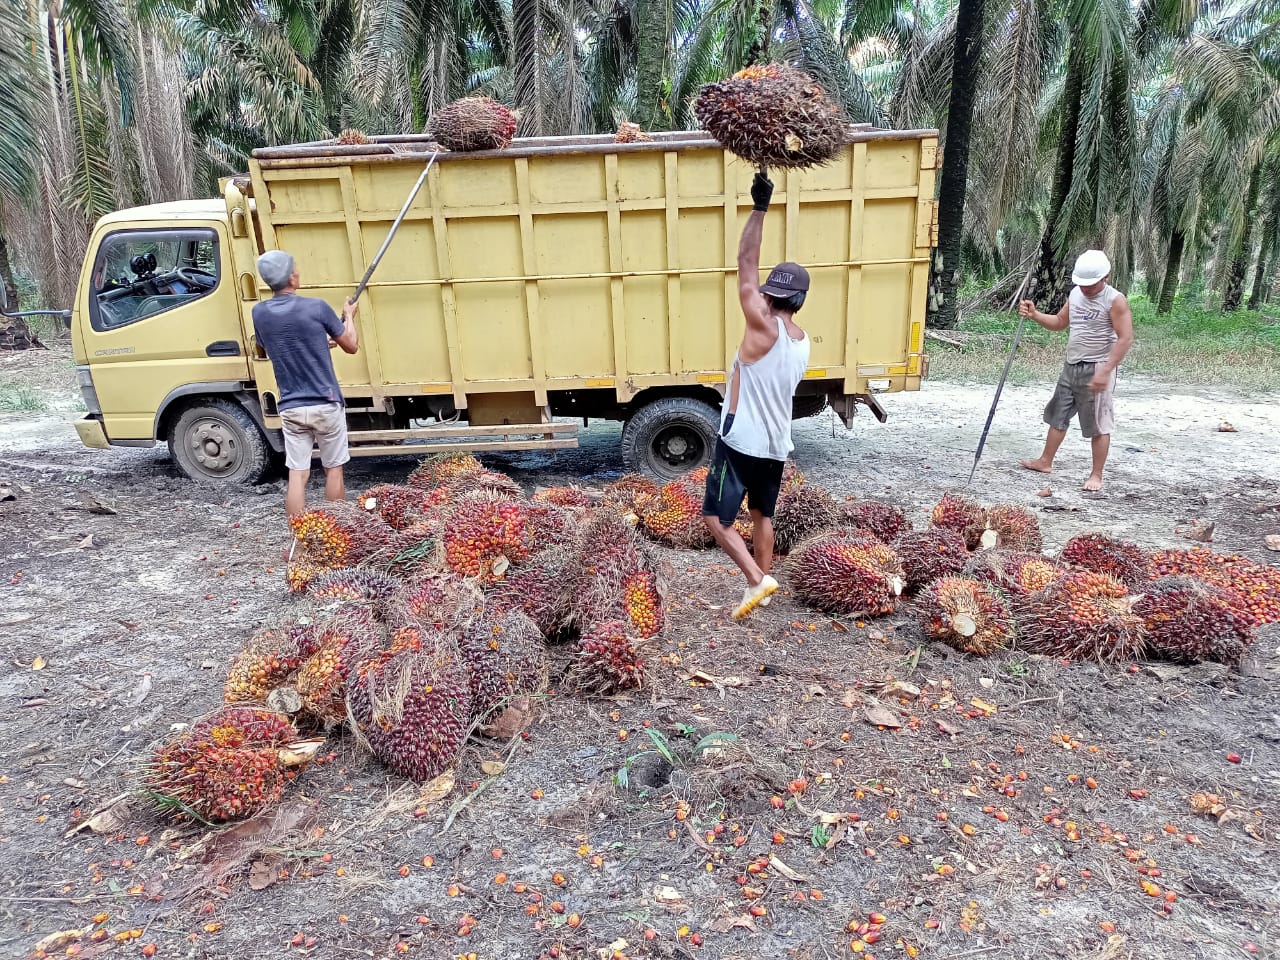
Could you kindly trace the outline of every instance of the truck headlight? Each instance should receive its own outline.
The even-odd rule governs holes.
[[[94,415],[101,415],[102,412],[93,382],[90,367],[86,365],[77,365],[76,370],[77,380],[82,399],[88,412]]]

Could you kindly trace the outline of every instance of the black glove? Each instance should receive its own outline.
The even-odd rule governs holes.
[[[769,208],[774,186],[765,172],[761,170],[756,173],[752,183],[750,191],[754,206],[754,211],[767,212]]]

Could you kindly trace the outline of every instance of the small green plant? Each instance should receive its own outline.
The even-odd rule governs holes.
[[[1023,659],[1014,658],[1007,661],[1004,665],[1004,670],[1009,676],[1019,678],[1026,677],[1029,671],[1027,661]]]
[[[686,768],[708,752],[738,741],[739,737],[735,734],[727,732],[713,732],[701,738],[686,753],[678,748],[664,731],[649,727],[644,729],[655,750],[672,768]],[[630,784],[630,771],[635,762],[644,755],[644,751],[626,757],[622,766],[614,775],[614,782],[619,788],[627,789]],[[677,728],[680,739],[689,740],[697,731],[697,727],[682,725]]]
[[[831,833],[821,824],[815,824],[812,829],[810,837],[811,844],[816,848],[821,849],[825,849],[831,841]]]
[[[43,396],[36,390],[26,385],[14,384],[0,384],[0,411],[9,412],[40,412],[46,410],[48,405]]]

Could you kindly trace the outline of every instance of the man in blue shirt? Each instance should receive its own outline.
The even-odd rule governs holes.
[[[345,500],[343,466],[349,459],[345,406],[329,350],[338,345],[349,355],[358,352],[358,336],[354,321],[357,304],[346,302],[341,319],[324,300],[296,295],[301,277],[292,256],[280,250],[270,250],[258,259],[258,273],[276,295],[252,308],[255,337],[271,361],[279,391],[278,404],[285,441],[286,465],[289,472],[286,511],[291,518],[305,512],[305,493],[310,474],[313,448],[318,447],[326,475],[325,492],[327,500]]]

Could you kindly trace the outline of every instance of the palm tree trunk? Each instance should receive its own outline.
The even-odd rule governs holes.
[[[1223,310],[1228,313],[1239,309],[1243,296],[1244,282],[1252,252],[1253,216],[1259,192],[1261,176],[1261,163],[1252,170],[1243,211],[1244,218],[1241,239],[1232,259],[1223,300]]]
[[[1179,277],[1185,244],[1185,236],[1181,230],[1175,230],[1171,238],[1165,270],[1164,279],[1160,289],[1157,311],[1159,315],[1168,314],[1171,310],[1176,294],[1179,283]]]
[[[1252,290],[1247,306],[1251,310],[1257,310],[1266,299],[1268,284],[1267,279],[1271,274],[1270,266],[1275,256],[1277,236],[1280,231],[1280,185],[1273,182],[1268,192],[1269,196],[1268,213],[1263,225],[1260,247],[1253,281]]]
[[[1051,310],[1057,309],[1066,286],[1058,247],[1057,224],[1071,188],[1080,113],[1080,103],[1084,69],[1082,43],[1074,36],[1070,42],[1063,100],[1063,117],[1061,127],[1058,132],[1059,144],[1053,187],[1034,280],[1037,303]]]
[[[668,42],[670,37],[671,8],[668,0],[639,0],[636,10],[636,85],[637,123],[645,130],[665,129],[669,124],[664,106],[663,87]]]
[[[1257,260],[1249,298],[1246,305],[1247,310],[1257,310],[1261,306],[1264,289],[1267,263],[1271,255],[1271,246],[1270,233],[1266,232],[1262,238]]]
[[[957,319],[957,289],[959,285],[962,242],[975,88],[981,51],[984,0],[959,0],[952,66],[952,79],[945,133],[945,149],[941,176],[938,218],[939,240],[933,263],[929,325],[945,329],[955,327]]]

